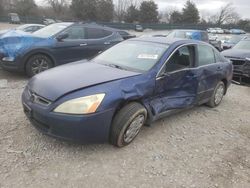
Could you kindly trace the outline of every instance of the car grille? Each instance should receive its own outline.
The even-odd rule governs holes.
[[[234,67],[234,76],[241,76],[241,77],[243,76],[250,77],[250,61],[249,61],[246,59],[237,59],[229,57],[225,57],[227,58],[231,61]]]
[[[49,106],[51,104],[51,100],[50,102],[49,100],[44,98],[29,90],[28,89],[29,98],[30,96],[30,101],[33,103],[39,104],[45,106]]]
[[[231,59],[231,60],[233,64],[234,65],[239,66],[243,66],[246,62],[246,60],[235,59]]]

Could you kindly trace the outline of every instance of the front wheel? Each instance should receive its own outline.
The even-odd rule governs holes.
[[[26,74],[30,77],[31,77],[39,73],[49,69],[53,67],[53,64],[50,58],[45,55],[41,54],[36,54],[38,55],[33,55],[33,56],[29,58],[26,64]]]
[[[211,97],[209,102],[206,104],[210,107],[214,108],[218,106],[219,106],[222,101],[225,94],[226,89],[225,85],[222,81],[218,83],[213,93],[212,97]]]
[[[133,102],[127,105],[120,110],[116,115],[114,119],[112,124],[111,131],[110,140],[112,144],[118,147],[122,147],[130,144],[136,137],[139,133],[147,118],[147,110],[141,104]]]

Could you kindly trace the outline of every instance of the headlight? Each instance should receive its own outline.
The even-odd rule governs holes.
[[[80,115],[93,113],[96,112],[97,109],[101,103],[105,96],[104,92],[103,94],[99,94],[88,96],[70,100],[58,106],[58,107],[53,111],[58,113],[73,114]]]
[[[2,61],[12,62],[16,59],[14,57],[3,57]]]

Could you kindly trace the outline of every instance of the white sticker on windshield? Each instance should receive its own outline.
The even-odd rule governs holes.
[[[158,59],[158,55],[156,54],[139,54],[138,57],[138,59],[151,59],[155,60]]]

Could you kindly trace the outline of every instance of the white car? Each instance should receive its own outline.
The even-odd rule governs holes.
[[[224,30],[220,28],[214,28],[211,32],[211,33],[220,34],[224,34]]]
[[[45,25],[39,24],[24,24],[26,25],[22,25],[16,28],[16,30],[20,30],[25,32],[32,33],[41,29],[44,27],[45,27]]]

